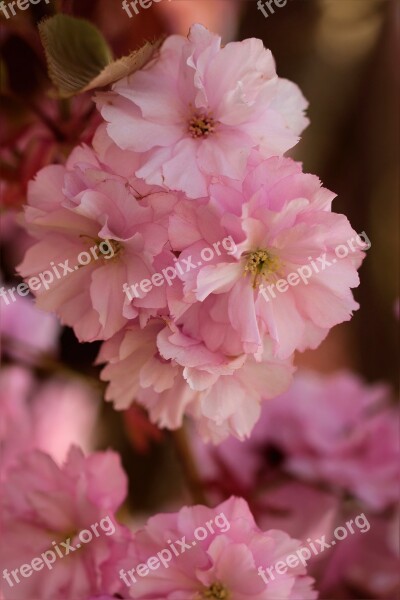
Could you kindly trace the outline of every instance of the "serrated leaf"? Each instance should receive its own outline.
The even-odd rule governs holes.
[[[106,41],[99,30],[88,21],[60,14],[39,23],[39,32],[45,51],[48,64],[49,76],[63,98],[80,92],[94,80],[112,61],[112,53]]]

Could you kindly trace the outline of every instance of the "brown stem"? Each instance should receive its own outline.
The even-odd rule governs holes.
[[[208,504],[205,496],[203,487],[196,463],[191,450],[184,427],[170,433],[174,444],[175,450],[181,466],[187,486],[191,494],[194,503],[206,505]]]

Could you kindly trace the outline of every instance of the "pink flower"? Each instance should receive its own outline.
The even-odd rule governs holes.
[[[80,380],[66,380],[53,378],[39,386],[29,405],[29,409],[32,414],[33,427],[30,436],[33,447],[49,454],[58,464],[62,464],[67,458],[68,452],[71,445],[78,445],[85,453],[93,450],[96,423],[100,406],[100,397],[91,386]]]
[[[0,372],[0,446],[1,450],[0,463],[0,480],[5,479],[5,475],[13,464],[16,457],[32,447],[30,438],[32,425],[31,416],[27,409],[27,399],[33,383],[33,377],[30,371],[21,367],[13,366],[14,367],[3,368]]]
[[[224,32],[221,38],[232,37],[237,29],[241,7],[239,0],[220,0],[217,4],[213,5],[206,3],[189,4],[183,3],[172,3],[166,4],[161,2],[155,6],[158,12],[163,18],[168,25],[168,30],[174,32],[181,32],[185,35],[193,22],[204,23],[208,28]]]
[[[244,176],[251,149],[258,149],[264,157],[282,154],[295,145],[308,122],[304,115],[307,104],[296,84],[277,77],[274,60],[270,51],[264,48],[262,41],[254,38],[228,44],[221,49],[221,38],[200,25],[193,25],[187,38],[178,35],[170,36],[164,43],[158,56],[143,69],[116,83],[112,92],[97,94],[97,102],[103,117],[108,123],[108,134],[122,149],[133,150],[143,155],[143,163],[136,173],[149,183],[166,186],[171,189],[185,191],[190,198],[206,197],[209,183],[213,177],[225,176],[240,181]]]
[[[19,284],[2,286],[0,278],[0,292],[1,296],[0,303],[1,309],[0,332],[1,337],[8,354],[18,358],[22,354],[25,360],[34,354],[42,352],[52,353],[57,348],[60,329],[57,319],[53,316],[37,309],[31,298],[21,296],[17,293],[16,289]]]
[[[76,444],[88,452],[91,448],[92,436],[96,418],[99,400],[91,388],[79,381],[65,381],[61,379],[54,379],[41,383],[35,379],[29,370],[16,366],[8,366],[0,371],[0,444],[1,448],[0,479],[4,479],[22,455],[35,449],[39,449],[49,454],[59,465],[65,460],[71,444]]]
[[[330,212],[334,195],[322,187],[317,177],[302,173],[300,164],[285,158],[272,158],[262,162],[248,174],[240,189],[221,183],[210,186],[211,200],[207,206],[187,207],[188,201],[176,205],[175,214],[171,217],[169,234],[173,250],[181,252],[180,261],[190,259],[198,267],[180,275],[185,287],[180,304],[171,303],[171,312],[179,317],[194,302],[213,298],[214,303],[209,312],[208,320],[214,320],[214,326],[203,326],[201,335],[207,347],[229,353],[227,342],[240,343],[242,353],[260,353],[265,333],[272,337],[276,354],[284,358],[289,357],[294,351],[317,347],[333,326],[349,319],[357,306],[350,289],[359,285],[357,269],[362,262],[367,245],[351,227],[345,216]],[[205,248],[215,249],[211,257],[204,253]]]
[[[46,278],[53,279],[47,286],[40,282],[34,286],[38,307],[57,313],[63,323],[72,326],[81,342],[109,338],[124,326],[127,321],[140,315],[144,322],[150,316],[166,310],[166,287],[154,287],[149,293],[139,290],[136,298],[129,297],[124,290],[127,284],[148,279],[167,264],[173,264],[173,254],[165,247],[168,241],[166,217],[176,198],[164,192],[152,194],[153,188],[146,187],[148,194],[144,197],[143,186],[137,190],[135,177],[129,178],[124,170],[129,160],[129,152],[119,166],[122,175],[115,174],[112,166],[119,156],[98,133],[98,143],[103,155],[110,158],[111,166],[101,163],[95,152],[86,147],[76,148],[66,166],[49,166],[42,170],[30,187],[26,219],[29,229],[39,240],[27,253],[18,270],[27,279],[47,271]]]
[[[379,600],[386,600],[397,598],[400,587],[399,558],[400,552],[398,530],[399,532],[399,514],[387,514],[385,515],[368,515],[370,530],[364,535],[351,535],[337,545],[328,563],[323,565],[318,578],[318,585],[322,598],[373,598]]]
[[[380,510],[397,501],[399,478],[398,451],[398,432],[399,412],[383,405],[388,396],[388,389],[382,385],[366,385],[355,375],[344,372],[329,376],[307,373],[299,374],[294,380],[292,387],[282,396],[266,403],[260,423],[252,442],[254,448],[269,444],[279,448],[283,456],[285,470],[303,480],[328,483],[335,488],[343,488],[374,509]]]
[[[219,442],[230,434],[242,439],[249,435],[259,416],[261,399],[274,397],[286,389],[291,380],[293,368],[289,360],[280,360],[272,357],[272,344],[266,340],[263,355],[255,359],[244,355],[234,358],[207,349],[201,342],[184,334],[173,325],[164,327],[162,322],[152,321],[143,331],[135,324],[103,344],[97,362],[108,362],[101,375],[102,379],[110,382],[105,399],[114,401],[116,408],[121,409],[128,408],[135,399],[148,410],[151,420],[160,426],[175,429],[182,426],[184,414],[194,417],[203,439]]]
[[[200,600],[210,598],[231,598],[235,600],[267,600],[280,599],[312,600],[318,596],[312,589],[313,580],[305,575],[305,568],[301,565],[287,570],[285,574],[266,584],[262,578],[262,571],[297,550],[300,543],[282,531],[276,530],[260,531],[245,501],[238,498],[232,498],[212,509],[203,506],[185,507],[175,514],[161,514],[151,518],[144,529],[137,532],[127,559],[123,564],[124,568],[120,573],[129,589],[131,598],[153,600]],[[162,565],[159,559],[157,567],[151,558],[167,548],[172,559]],[[142,573],[145,569],[139,569],[140,564],[145,565],[150,558],[154,568],[145,576],[140,576],[135,569]],[[177,552],[173,554],[172,545],[176,548]]]
[[[265,506],[283,507],[293,498],[295,503],[302,492],[289,493],[292,486],[307,485],[330,491],[330,495],[343,496],[343,492],[351,494],[374,510],[384,509],[396,502],[399,479],[398,452],[398,434],[399,412],[386,404],[389,394],[388,388],[382,384],[368,385],[352,373],[342,372],[328,376],[300,371],[294,378],[294,382],[287,392],[262,404],[261,416],[253,430],[251,438],[243,443],[231,438],[216,447],[204,445],[193,431],[192,442],[205,481],[220,499],[222,494],[240,494],[248,499],[252,498],[255,490],[277,488],[277,494],[265,493]],[[258,496],[257,504],[261,512],[265,512]],[[299,535],[299,531],[286,527],[291,534]]]
[[[116,565],[125,554],[129,537],[129,531],[115,522],[114,514],[124,499],[127,491],[127,481],[120,464],[119,457],[111,452],[96,453],[85,458],[77,447],[71,449],[66,464],[59,468],[49,456],[37,451],[24,457],[9,476],[2,497],[2,544],[0,550],[1,571],[7,569],[7,583],[3,582],[5,600],[19,600],[23,598],[36,598],[42,600],[87,600],[88,596],[101,593],[115,594],[121,588]],[[29,565],[35,557],[42,557],[41,566],[27,575],[28,568],[24,569],[25,575],[21,574],[22,565]],[[18,582],[10,572],[16,569]],[[50,568],[41,555],[46,553]]]

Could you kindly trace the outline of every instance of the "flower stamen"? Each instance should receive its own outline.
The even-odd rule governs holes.
[[[195,113],[190,119],[188,123],[188,130],[192,137],[196,139],[206,137],[215,132],[217,124],[212,116],[208,113],[204,114],[199,113]]]
[[[253,288],[257,289],[258,283],[260,277],[264,279],[268,282],[275,280],[282,274],[283,264],[279,258],[268,249],[259,249],[252,252],[248,252],[244,254],[247,260],[244,270],[244,276],[250,274],[253,278]]]
[[[229,600],[230,596],[228,589],[224,585],[219,582],[216,582],[204,590],[201,595],[201,599],[208,600]]]
[[[89,235],[82,234],[79,236],[81,239],[85,239],[92,243],[96,246],[99,251],[93,254],[93,260],[97,260],[98,258],[106,260],[106,256],[108,261],[113,260],[119,256],[123,252],[124,248],[123,244],[119,241],[112,239],[103,239],[89,236]],[[93,247],[88,249],[93,250]],[[104,247],[106,247],[106,251],[105,252]]]

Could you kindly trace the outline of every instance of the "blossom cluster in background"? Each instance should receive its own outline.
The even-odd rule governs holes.
[[[347,585],[357,590],[357,597],[391,598],[396,596],[396,590],[400,582],[397,568],[399,551],[398,528],[398,493],[400,481],[399,452],[399,438],[400,412],[391,402],[391,390],[385,385],[368,385],[351,372],[340,372],[327,376],[305,371],[296,375],[290,390],[281,396],[264,404],[261,417],[249,441],[241,443],[231,438],[217,447],[204,444],[198,436],[193,436],[193,447],[208,490],[215,502],[230,495],[239,495],[246,498],[260,526],[284,530],[294,537],[310,541],[324,535],[327,542],[331,541],[336,526],[361,510],[365,511],[372,527],[365,536],[350,536],[334,549],[326,550],[327,555],[309,560],[309,572],[317,578],[319,592],[323,598],[342,598]]]

